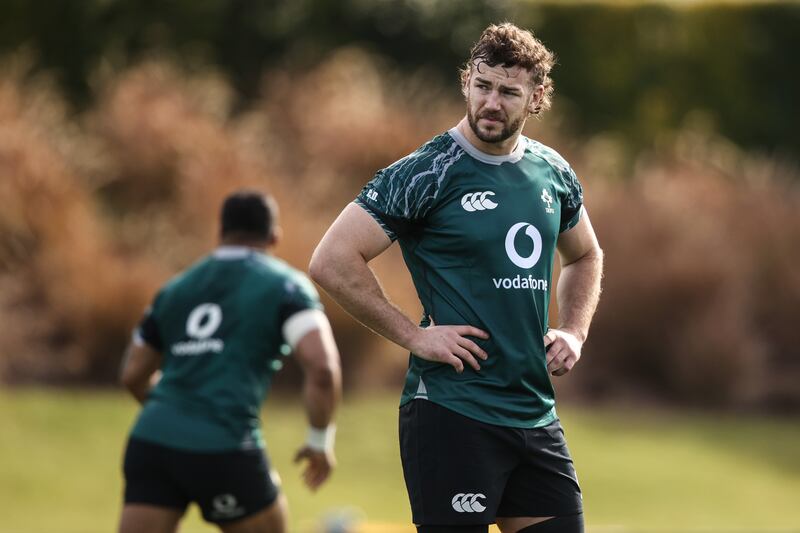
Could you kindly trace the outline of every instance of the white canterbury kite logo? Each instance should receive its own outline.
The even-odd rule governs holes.
[[[489,199],[488,196],[493,196],[496,194],[491,191],[478,191],[480,192],[468,193],[463,196],[461,200],[461,205],[466,211],[470,212],[495,209],[498,205],[497,203]]]
[[[466,512],[469,513],[475,512],[479,513],[485,511],[486,507],[476,500],[480,499],[484,499],[487,497],[480,493],[475,494],[471,493],[457,493],[452,499],[451,503],[454,510],[460,513]]]

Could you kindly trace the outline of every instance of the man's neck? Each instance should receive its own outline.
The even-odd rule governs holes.
[[[512,153],[516,147],[522,131],[518,131],[504,141],[496,143],[488,143],[481,140],[477,137],[472,129],[466,116],[455,126],[459,132],[465,137],[467,141],[480,151],[492,156],[503,155],[508,155]]]

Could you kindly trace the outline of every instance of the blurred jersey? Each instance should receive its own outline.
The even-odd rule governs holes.
[[[553,150],[522,135],[512,154],[496,157],[476,150],[455,128],[435,138],[405,158],[378,172],[355,200],[372,215],[392,240],[398,240],[425,313],[420,325],[471,325],[489,332],[489,340],[472,339],[490,355],[477,372],[467,365],[460,375],[451,366],[411,356],[401,405],[415,398],[428,399],[464,415],[490,424],[526,428],[546,426],[555,419],[554,392],[547,372],[543,337],[547,330],[549,297],[556,244],[559,234],[576,225],[582,213],[582,189],[571,167]]]
[[[132,431],[132,436],[174,448],[196,451],[223,451],[264,447],[259,418],[261,405],[269,389],[272,376],[280,367],[281,353],[288,353],[282,326],[296,313],[321,307],[316,291],[307,277],[276,258],[242,247],[220,247],[211,255],[201,260],[166,284],[159,292],[136,332],[137,342],[144,342],[162,353],[162,378],[150,394]]]

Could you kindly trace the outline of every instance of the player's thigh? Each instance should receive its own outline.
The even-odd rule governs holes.
[[[584,527],[583,514],[579,513],[574,515],[569,515],[545,518],[540,517],[536,518],[529,517],[525,518],[498,519],[497,523],[502,533],[584,533]]]
[[[120,522],[119,533],[174,533],[183,514],[183,510],[173,509],[145,504],[132,503],[124,505]]]
[[[573,462],[560,424],[557,420],[546,427],[525,430],[525,452],[523,461],[509,476],[502,502],[499,507],[497,517],[502,518],[527,517],[531,518],[569,516],[582,513],[582,497]]]
[[[284,494],[279,494],[276,500],[268,507],[252,515],[237,521],[218,524],[223,533],[285,533],[287,525],[288,506]]]
[[[541,523],[552,518],[553,517],[508,517],[506,518],[498,517],[496,523],[502,533],[516,533],[529,526]]]
[[[400,424],[401,458],[412,511],[413,522],[418,525],[455,526],[494,523],[495,514],[502,497],[507,477],[514,469],[518,460],[512,443],[513,431],[481,423],[426,400],[413,400],[400,408]]]
[[[270,470],[269,460],[263,450],[255,449],[220,453],[198,454],[192,456],[181,478],[186,485],[191,497],[199,505],[204,520],[217,524],[221,527],[261,513],[274,505],[279,495],[278,479]]]

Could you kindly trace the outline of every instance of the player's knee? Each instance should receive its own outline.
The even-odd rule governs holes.
[[[450,526],[428,525],[417,525],[417,533],[487,533],[488,529],[488,525],[472,525]]]
[[[584,528],[583,513],[566,516],[559,516],[522,528],[516,533],[584,533]]]

